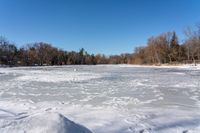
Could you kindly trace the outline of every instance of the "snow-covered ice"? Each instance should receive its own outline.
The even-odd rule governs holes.
[[[0,68],[0,132],[11,133],[21,132],[54,133],[88,133],[92,132],[97,133],[200,133],[200,67],[187,65],[171,67],[172,66],[152,66],[116,65],[99,65],[95,66],[65,66],[43,67],[28,67],[6,68]]]

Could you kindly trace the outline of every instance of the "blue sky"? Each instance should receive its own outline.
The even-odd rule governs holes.
[[[67,50],[79,50],[82,46],[90,53],[103,53],[108,55],[128,52],[132,52],[136,46],[145,45],[149,37],[168,31],[176,31],[180,38],[180,42],[184,39],[183,30],[186,26],[193,26],[198,23],[200,23],[200,0],[0,0],[0,35],[4,36],[18,45],[16,46],[21,46],[27,43],[38,42],[42,41],[50,43],[57,47]]]

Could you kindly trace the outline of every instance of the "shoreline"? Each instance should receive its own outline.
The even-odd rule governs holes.
[[[133,64],[105,64],[89,65],[85,65],[81,64],[79,65],[51,65],[35,66],[1,66],[0,64],[0,68],[42,68],[46,67],[49,68],[53,68],[57,67],[60,68],[65,67],[69,67],[84,66],[82,67],[87,66],[93,66],[91,67],[100,66],[112,66],[127,67],[136,67],[151,68],[195,68],[200,69],[200,64],[195,64],[197,65],[191,64],[178,64],[174,65],[170,64],[162,64],[158,65],[152,64],[154,65],[147,64],[143,65]]]

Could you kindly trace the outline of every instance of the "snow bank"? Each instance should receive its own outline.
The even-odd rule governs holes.
[[[137,65],[127,64],[129,65],[123,64],[119,64],[121,65],[116,65],[116,67],[129,68],[130,67],[131,68],[132,67],[143,68],[147,67],[145,68],[178,68],[185,69],[196,70],[200,70],[200,64],[195,64],[197,65],[191,64],[185,64],[171,65],[158,65],[160,66],[154,65]]]
[[[0,129],[1,133],[25,133],[23,132],[30,133],[93,133],[84,127],[71,121],[62,115],[58,113],[47,113],[47,112],[28,115],[25,113],[15,114],[11,112],[4,110],[0,109]]]

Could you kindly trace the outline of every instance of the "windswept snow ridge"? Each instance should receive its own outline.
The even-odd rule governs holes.
[[[26,132],[31,133],[93,133],[87,129],[86,128],[71,121],[62,115],[57,113],[48,113],[46,112],[42,113],[38,113],[30,115],[26,114],[28,113],[23,113],[15,114],[12,112],[1,109],[0,110],[1,117],[0,120],[0,125],[1,133],[22,133]]]
[[[35,132],[40,133],[88,133],[92,132],[97,133],[183,133],[200,133],[200,65],[195,66],[189,65],[170,67],[172,66],[151,66],[117,65],[99,65],[95,66],[73,66],[51,67],[30,67],[8,68],[0,68],[0,133],[25,133],[31,133]]]

